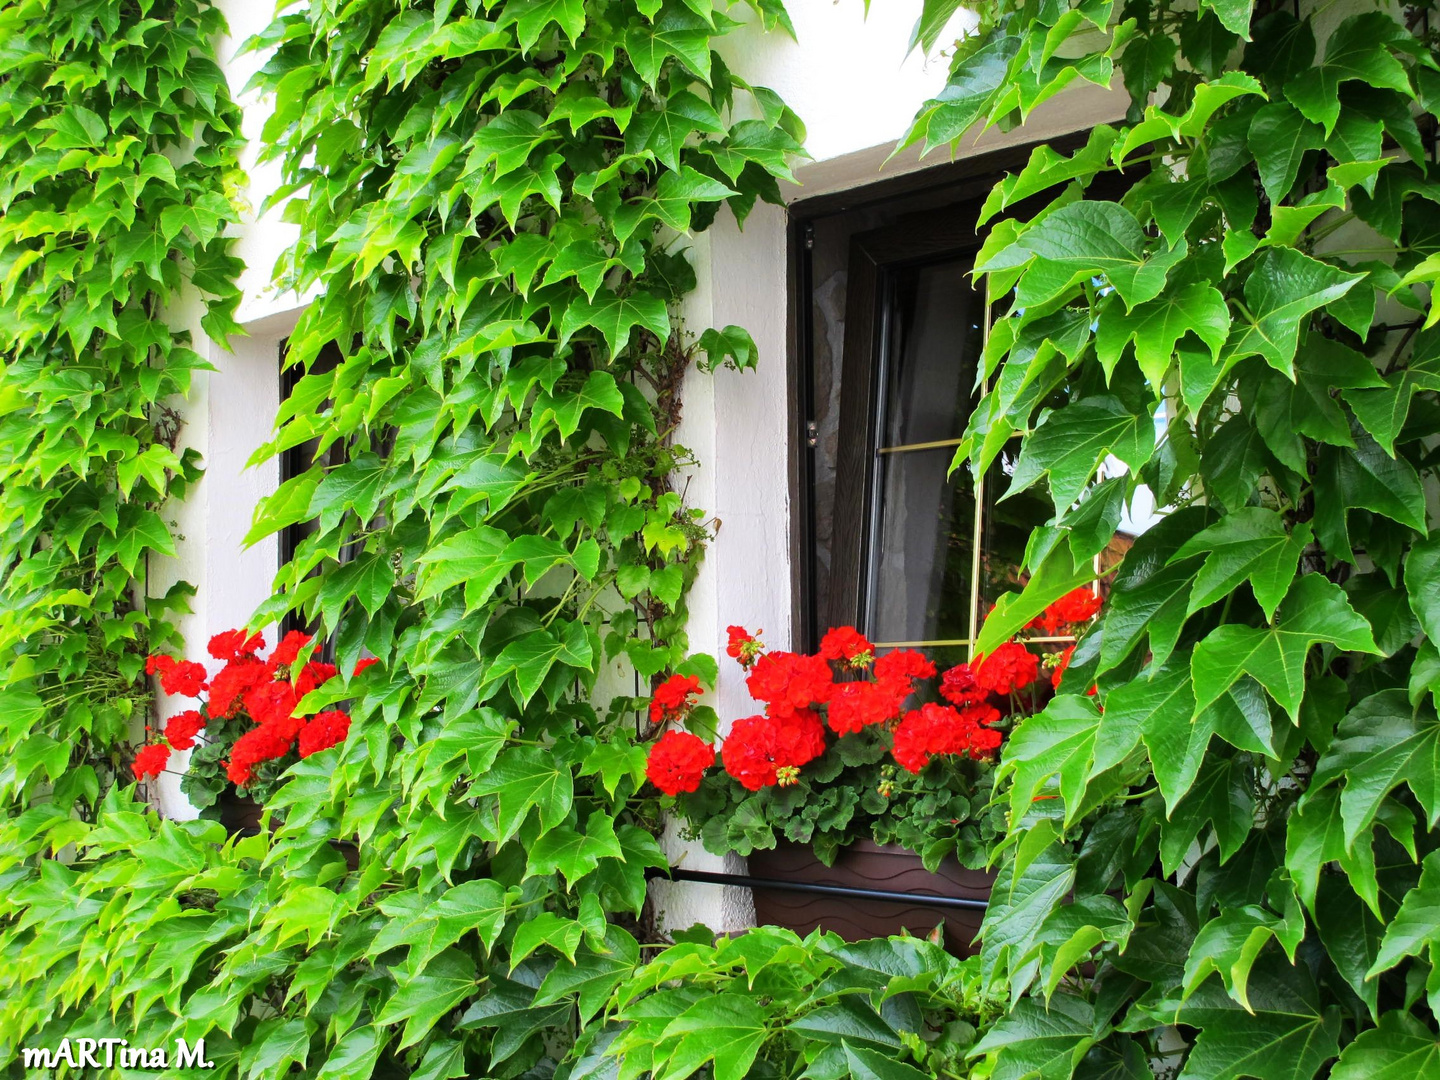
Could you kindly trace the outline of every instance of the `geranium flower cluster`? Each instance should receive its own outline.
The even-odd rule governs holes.
[[[842,737],[876,726],[889,734],[894,762],[914,774],[924,770],[935,757],[964,755],[978,761],[994,761],[1004,737],[997,725],[1005,717],[995,700],[1016,709],[1016,696],[1029,690],[1028,707],[1035,705],[1034,685],[1040,677],[1041,657],[1016,639],[943,672],[937,691],[947,704],[931,702],[907,709],[919,681],[936,677],[938,668],[917,650],[898,649],[877,657],[874,645],[852,626],[830,629],[815,655],[765,650],[760,637],[739,626],[729,626],[727,652],[746,671],[748,692],[765,707],[761,713],[734,721],[717,755],[722,768],[749,791],[797,783],[801,769],[824,753],[830,736]],[[693,734],[671,728],[651,748],[646,775],[665,795],[695,792],[717,757],[715,747]],[[1056,600],[1026,628],[1052,634],[1078,631],[1100,610],[1101,598],[1083,586]],[[675,675],[655,689],[650,706],[651,723],[662,726],[683,722],[700,690],[698,679]],[[1051,680],[1057,687],[1074,646],[1060,655]],[[836,680],[868,671],[869,678]]]
[[[211,678],[203,664],[162,654],[149,657],[145,671],[159,678],[161,689],[167,694],[198,699],[199,707],[177,713],[166,722],[163,741],[147,745],[138,752],[132,767],[137,780],[157,776],[167,766],[171,750],[189,750],[211,721],[245,716],[256,725],[236,738],[225,766],[227,778],[241,788],[253,780],[255,768],[264,762],[281,759],[295,749],[304,758],[343,742],[349,733],[350,717],[341,710],[325,710],[308,717],[294,715],[301,699],[339,673],[334,665],[317,661],[299,662],[300,653],[313,641],[311,636],[298,631],[287,632],[267,658],[259,656],[264,647],[263,635],[242,629],[225,631],[212,637],[207,647],[211,657],[225,665]],[[365,658],[354,667],[355,676],[377,661]]]

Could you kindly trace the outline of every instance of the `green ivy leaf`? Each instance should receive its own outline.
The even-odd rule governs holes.
[[[1275,369],[1293,379],[1293,362],[1304,316],[1347,293],[1365,275],[1348,273],[1313,259],[1291,248],[1273,248],[1261,253],[1246,281],[1244,295],[1247,311],[1240,314],[1224,350],[1225,364],[1230,365],[1247,356],[1260,355]]]
[[[1192,283],[1173,293],[1168,292],[1127,312],[1116,309],[1100,320],[1096,340],[1097,355],[1107,372],[1112,372],[1126,343],[1134,339],[1136,361],[1157,395],[1163,390],[1165,376],[1175,356],[1177,341],[1187,333],[1194,333],[1205,342],[1216,362],[1230,330],[1230,315],[1222,295],[1211,285]]]
[[[1257,110],[1249,127],[1248,144],[1258,166],[1263,187],[1272,204],[1278,207],[1293,188],[1305,154],[1323,145],[1324,137],[1317,127],[1305,119],[1290,105],[1284,102],[1273,102]]]
[[[573,777],[569,766],[557,761],[554,755],[534,747],[514,747],[500,754],[489,771],[476,779],[471,789],[476,794],[496,796],[495,843],[503,844],[516,834],[533,809],[536,813],[542,829],[548,831],[561,825],[569,812],[573,798]]]
[[[1422,344],[1427,351],[1424,355],[1418,349],[1404,369],[1372,382],[1365,388],[1347,388],[1342,395],[1354,412],[1356,418],[1390,457],[1395,457],[1395,443],[1410,413],[1412,401],[1416,393],[1423,390],[1440,390],[1440,353],[1430,353],[1434,338],[1428,338]]]
[[[1232,999],[1218,983],[1208,983],[1187,1000],[1178,1013],[1179,1022],[1201,1029],[1180,1073],[1183,1080],[1234,1080],[1249,1076],[1264,1080],[1305,1080],[1316,1075],[1323,1064],[1338,1053],[1339,1009],[1322,1007],[1306,966],[1282,966],[1273,960],[1255,968],[1249,997],[1257,1004],[1253,1015]]]
[[[1102,396],[1081,399],[1049,414],[1025,443],[1004,498],[1019,494],[1045,475],[1049,478],[1052,499],[1058,514],[1067,511],[1076,501],[1100,464],[1111,454],[1126,464],[1134,474],[1149,460],[1155,449],[1155,428],[1152,419],[1130,413],[1116,397]]]
[[[694,1003],[666,1026],[661,1038],[676,1041],[668,1059],[668,1071],[678,1076],[688,1075],[708,1062],[713,1062],[715,1080],[743,1080],[769,1034],[764,1013],[756,1002],[747,995],[738,993],[712,994]]]
[[[1342,721],[1335,740],[1318,763],[1311,786],[1312,792],[1343,777],[1345,783],[1340,797],[1347,849],[1355,844],[1357,837],[1373,823],[1387,794],[1402,783],[1407,784],[1424,810],[1432,828],[1440,819],[1440,719],[1427,701],[1412,707],[1404,690],[1386,690],[1362,700]]]
[[[1057,695],[1040,713],[1023,718],[1010,735],[1002,762],[996,774],[997,786],[1005,777],[1013,777],[1009,795],[1011,816],[1018,819],[1053,780],[1066,806],[1066,821],[1077,819],[1085,802],[1086,791],[1096,753],[1096,742],[1102,727],[1101,712],[1088,696]],[[1132,733],[1131,745],[1138,741],[1139,731],[1137,726]]]
[[[444,1016],[472,994],[478,986],[474,959],[459,950],[451,949],[441,954],[422,970],[412,973],[399,973],[396,992],[387,1000],[375,1022],[383,1027],[403,1019],[407,1021],[398,1048],[415,1045]]]
[[[1425,634],[1432,644],[1440,643],[1440,536],[1413,543],[1405,561],[1405,586],[1411,610]]]
[[[1323,62],[1308,68],[1284,84],[1284,94],[1307,119],[1324,127],[1326,136],[1330,135],[1341,113],[1339,89],[1344,81],[1359,81],[1370,87],[1388,88],[1408,97],[1413,93],[1406,69],[1390,54],[1389,47],[1406,42],[1409,37],[1395,20],[1380,12],[1368,12],[1346,18],[1329,37]]]
[[[1248,580],[1267,619],[1271,619],[1294,580],[1299,558],[1311,539],[1311,527],[1302,523],[1291,533],[1278,513],[1259,507],[1246,507],[1225,516],[1187,541],[1171,558],[1171,564],[1204,554],[1204,558],[1188,602],[1187,616],[1229,595],[1243,582]]]
[[[1076,560],[1067,544],[1057,544],[1033,572],[1020,593],[1007,592],[1001,595],[986,618],[975,644],[976,654],[987,654],[1000,644],[1009,640],[1056,600],[1078,587],[1085,585],[1097,576],[1093,559]]]
[[[317,1080],[366,1080],[373,1075],[375,1065],[389,1038],[389,1033],[383,1033],[379,1027],[374,1025],[365,1025],[352,1028],[341,1037],[316,1075]]]
[[[618,926],[609,925],[605,933],[605,951],[594,951],[588,947],[578,948],[575,960],[558,962],[540,985],[533,1002],[535,1007],[551,1004],[575,994],[582,1027],[603,1007],[617,987],[632,975],[639,962],[639,947],[632,936]]]
[[[634,24],[625,36],[625,48],[638,74],[652,88],[656,88],[661,70],[667,60],[675,59],[702,81],[709,83],[711,75],[710,37],[713,32],[707,22],[688,8],[668,2],[654,22]]]
[[[1369,624],[1353,610],[1341,589],[1318,574],[1310,573],[1296,579],[1279,608],[1276,625],[1262,629],[1230,624],[1221,625],[1196,646],[1191,659],[1197,712],[1214,701],[1244,674],[1252,675],[1295,721],[1297,717],[1305,684],[1304,665],[1310,646],[1323,641],[1348,650],[1378,654]]]
[[[1440,1041],[1432,1031],[1414,1017],[1402,1012],[1392,1011],[1381,1016],[1377,1027],[1360,1033],[1343,1051],[1330,1073],[1331,1080],[1434,1080],[1440,1076]]]
[[[254,1033],[254,1041],[241,1055],[241,1063],[246,1080],[262,1077],[279,1078],[287,1075],[291,1064],[297,1065],[303,1070],[306,1066],[310,1050],[311,1034],[306,1022],[300,1018],[280,1018],[276,1017],[262,1022]]]
[[[1339,862],[1355,892],[1378,914],[1380,909],[1373,847],[1367,836],[1352,846],[1345,839],[1339,790],[1327,787],[1309,793],[1288,819],[1285,864],[1302,902],[1314,913],[1322,866],[1331,862]]]
[[[860,1045],[854,1045],[848,1040],[842,1040],[841,1046],[852,1077],[856,1080],[924,1080],[927,1074],[902,1061],[897,1061],[894,1057]]]
[[[939,97],[926,102],[906,137],[897,148],[896,152],[924,139],[923,152],[955,142],[990,110],[996,97],[1005,86],[1011,63],[1020,48],[1020,36],[996,27],[985,34],[977,34],[956,52],[946,84]]]
[[[1294,963],[1294,952],[1305,932],[1305,920],[1292,894],[1284,919],[1258,905],[1250,904],[1226,910],[1200,928],[1186,961],[1184,992],[1190,994],[1212,973],[1218,973],[1228,993],[1248,1011],[1255,1011],[1248,993],[1250,973],[1262,950],[1273,940],[1280,942],[1290,961]]]
[[[1201,767],[1195,781],[1177,804],[1161,828],[1160,856],[1165,875],[1173,874],[1207,823],[1213,827],[1222,863],[1229,859],[1243,844],[1253,825],[1253,799],[1246,765],[1242,760],[1207,757]]]
[[[670,333],[669,319],[665,303],[657,297],[638,292],[625,297],[603,292],[598,301],[574,300],[566,309],[560,330],[562,347],[578,330],[588,326],[597,328],[604,337],[612,359],[627,347],[636,326],[649,331],[663,342],[667,341]]]
[[[516,28],[522,53],[529,53],[535,46],[544,30],[553,24],[561,29],[573,46],[585,31],[586,17],[583,0],[516,0],[502,9],[496,26],[502,29],[513,24]]]
[[[1133,214],[1118,203],[1099,201],[1082,201],[1062,207],[1025,232],[1017,246],[1034,255],[1036,259],[1021,281],[1016,301],[1025,307],[1038,306],[1061,296],[1075,284],[1095,276],[1103,276],[1130,308],[1157,297],[1163,288],[1169,269],[1186,254],[1183,241],[1168,251],[1147,259],[1145,252],[1147,238]]]
[[[1117,711],[1128,726],[1133,726],[1149,752],[1154,773],[1169,812],[1193,783],[1211,733],[1210,725],[1194,718],[1194,698],[1186,656],[1182,653],[1146,678],[1135,679],[1116,687],[1106,698],[1106,717]]]
[[[614,830],[614,817],[597,811],[590,814],[583,833],[565,826],[558,827],[547,832],[530,847],[526,873],[526,878],[539,874],[561,873],[570,886],[597,868],[601,858],[623,858],[622,852]]]
[[[1368,979],[1392,968],[1406,957],[1420,955],[1428,949],[1433,951],[1437,928],[1440,924],[1440,852],[1432,852],[1424,859],[1419,883],[1405,894],[1401,907],[1387,928],[1378,954],[1367,974]]]
[[[1409,462],[1402,458],[1391,459],[1365,431],[1355,430],[1353,448],[1322,446],[1319,451],[1315,476],[1315,528],[1317,536],[1328,550],[1343,558],[1354,559],[1350,544],[1349,515],[1352,509],[1367,509],[1423,534],[1426,530],[1425,497],[1419,477]]]
[[[1062,1075],[1072,1073],[1086,1053],[1098,1040],[1101,1030],[1091,1002],[1070,992],[1053,995],[1047,1005],[1029,997],[1022,999],[970,1049],[969,1057],[997,1051],[1000,1076]]]
[[[432,547],[419,557],[418,599],[425,599],[463,582],[465,586],[466,610],[473,610],[485,604],[519,561],[507,554],[511,538],[501,530],[484,526],[458,534]]]
[[[1202,0],[1200,8],[1212,10],[1225,28],[1245,40],[1250,41],[1250,26],[1254,0]]]

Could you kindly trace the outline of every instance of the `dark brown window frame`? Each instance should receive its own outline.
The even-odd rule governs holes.
[[[879,417],[875,405],[884,344],[881,314],[890,277],[903,267],[976,253],[985,235],[975,227],[981,207],[994,185],[1007,173],[1023,169],[1036,143],[981,154],[851,190],[797,201],[790,206],[788,237],[788,364],[790,411],[789,467],[791,503],[792,627],[795,648],[814,649],[826,627],[859,624],[866,581],[868,535]],[[894,223],[854,235],[850,244],[841,363],[839,423],[842,435],[836,457],[836,487],[829,598],[816,597],[814,463],[811,246],[816,222],[853,210],[882,205],[894,207]],[[1083,146],[1088,133],[1080,131],[1046,142],[1061,153]],[[946,201],[938,208],[907,211],[907,206],[933,205],[939,195]],[[1029,207],[1012,208],[1023,215]]]
[[[335,370],[345,360],[334,342],[325,345],[308,368],[285,364],[288,339],[281,342],[278,354],[281,403],[289,398],[302,378],[311,373],[321,374]],[[320,439],[313,438],[281,451],[279,455],[279,484],[306,473],[314,463]],[[283,527],[278,535],[277,572],[293,560],[304,540],[319,531],[318,519],[305,519]],[[319,626],[304,619],[300,611],[292,609],[283,614],[279,631],[282,635],[294,631],[315,634]],[[335,651],[334,637],[326,639],[318,648],[312,659],[333,662]],[[337,442],[326,452],[333,465],[345,461],[345,446]]]

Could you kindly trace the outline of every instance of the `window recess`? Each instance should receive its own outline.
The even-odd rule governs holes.
[[[979,485],[964,465],[950,473],[951,463],[983,389],[977,381],[990,313],[970,274],[984,234],[975,227],[985,197],[1004,171],[1022,168],[1030,153],[1024,148],[937,168],[929,187],[905,177],[905,186],[820,199],[796,207],[792,245],[795,261],[796,402],[804,419],[793,429],[805,435],[795,454],[797,593],[798,646],[813,648],[828,627],[854,624],[881,648],[920,648],[942,665],[968,659],[983,616],[999,595],[1024,584],[1019,569],[1030,533],[1053,515],[1048,500],[1037,489],[1000,502],[1016,452],[1004,451]],[[1100,180],[1095,197],[1118,197],[1124,186]],[[1060,646],[1074,639],[1058,636],[1029,640]],[[1044,202],[1013,209],[1025,217]]]

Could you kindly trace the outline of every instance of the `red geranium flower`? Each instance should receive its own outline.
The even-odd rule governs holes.
[[[351,719],[346,713],[336,710],[327,710],[319,713],[306,723],[299,733],[298,746],[299,755],[304,758],[339,744],[347,737]]]
[[[852,626],[845,626],[832,629],[821,639],[819,654],[825,659],[831,661],[841,661],[852,668],[862,668],[874,660],[874,646]]]
[[[876,660],[874,669],[875,681],[903,700],[912,692],[914,679],[934,677],[937,669],[934,664],[922,654],[914,650],[902,649],[888,653]]]
[[[132,769],[137,780],[143,781],[147,776],[156,777],[163,771],[168,761],[171,751],[166,745],[157,743],[144,746],[138,751],[132,765]]]
[[[767,711],[771,716],[784,717],[828,701],[835,688],[832,671],[824,658],[785,652],[773,652],[761,656],[746,681],[753,699],[767,703]]]
[[[295,693],[298,700],[307,694],[338,674],[338,670],[334,665],[321,662],[311,661],[305,665],[295,683]]]
[[[222,632],[212,637],[208,644],[208,650],[211,656],[218,660],[232,661],[243,655],[252,655],[264,646],[263,634],[257,632],[253,635],[249,635],[246,629],[236,629]]]
[[[1059,659],[1055,666],[1051,676],[1052,686],[1058,690],[1064,673],[1070,662],[1075,648],[1073,644],[1064,649],[1059,655]]]
[[[764,631],[758,631],[753,636],[741,626],[732,625],[727,627],[728,641],[727,654],[738,661],[743,668],[749,669],[763,649],[763,644],[758,635]]]
[[[903,701],[886,687],[873,682],[851,682],[838,685],[828,705],[827,720],[829,727],[839,735],[858,732],[864,727],[885,722],[899,715]]]
[[[205,727],[206,721],[197,710],[187,710],[170,717],[166,724],[164,732],[166,738],[176,750],[187,750],[193,746],[196,734]]]
[[[649,712],[652,723],[659,724],[668,720],[681,718],[688,713],[692,705],[689,697],[702,693],[698,676],[682,676],[677,674],[671,676],[655,689],[649,708]]]
[[[190,661],[178,661],[161,672],[161,688],[167,694],[191,697],[197,697],[206,687],[206,671],[202,664]]]
[[[923,770],[933,756],[966,754],[978,760],[989,756],[1000,745],[1001,735],[987,726],[1001,718],[999,712],[989,705],[975,705],[961,712],[952,707],[930,703],[907,713],[896,730],[892,753],[897,763],[914,774]]]
[[[313,640],[313,636],[299,631],[289,631],[276,647],[270,658],[270,664],[278,666],[286,666],[292,664],[298,658],[299,652]]]
[[[990,759],[999,748],[1002,741],[1002,733],[987,726],[979,726],[970,734],[968,752],[973,759],[979,760]],[[996,712],[995,720],[999,718]]]
[[[275,724],[262,724],[238,738],[233,746],[230,760],[226,762],[227,776],[238,786],[245,786],[253,776],[253,767],[267,760],[276,760],[289,752],[293,742],[293,736],[286,736]]]
[[[294,738],[304,721],[293,716],[298,700],[294,687],[282,680],[278,681],[272,680],[249,690],[244,697],[245,707],[251,718],[262,726],[273,726],[288,740]]]
[[[1018,642],[1012,640],[999,645],[989,656],[975,658],[975,679],[980,688],[995,693],[1004,695],[1029,685],[1034,682],[1038,674],[1038,657]]]
[[[795,770],[822,755],[826,749],[825,730],[817,713],[809,709],[801,709],[788,716],[780,719],[776,744],[778,748],[777,762],[780,767]],[[785,779],[781,777],[779,782],[784,783]]]
[[[227,664],[214,678],[211,682],[207,708],[209,715],[222,718],[232,716],[245,693],[272,679],[272,673],[266,664],[253,657],[241,656]]]
[[[794,781],[799,768],[824,752],[824,729],[816,715],[809,710],[798,710],[784,719],[765,714],[737,720],[721,746],[722,761],[727,772],[749,790],[756,791],[766,786]]]
[[[1102,605],[1102,599],[1087,587],[1082,586],[1066,594],[1048,606],[1040,617],[1039,622],[1049,634],[1056,634],[1065,628],[1086,622],[1094,616]]]
[[[145,669],[147,675],[154,676],[158,674],[163,676],[174,669],[178,662],[174,657],[164,654],[153,654],[147,658]]]
[[[940,695],[959,707],[984,702],[989,693],[981,688],[976,679],[974,667],[968,663],[961,663],[947,670],[943,675],[939,689]]]
[[[378,658],[372,657],[363,658],[357,662],[352,673],[352,677],[359,675],[371,666],[379,662]]]
[[[690,733],[671,730],[667,732],[651,747],[646,766],[646,775],[664,794],[672,796],[697,790],[706,770],[715,763],[715,751],[713,745]]]

